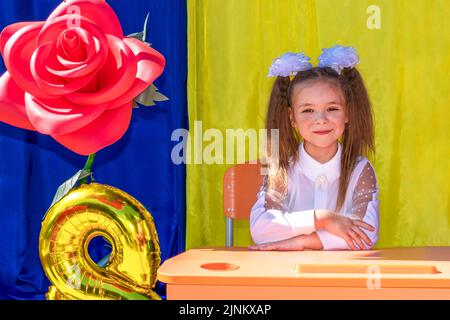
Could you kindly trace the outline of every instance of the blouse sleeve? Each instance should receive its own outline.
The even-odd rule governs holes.
[[[289,212],[285,210],[285,201],[280,201],[279,195],[275,192],[267,193],[263,185],[257,195],[257,200],[251,210],[250,219],[250,229],[253,240],[256,244],[271,242],[287,239],[302,234],[309,234],[315,231],[314,218],[314,209],[309,210]]]
[[[359,177],[353,192],[351,212],[349,214],[350,218],[361,220],[375,227],[375,231],[370,231],[366,229],[361,230],[368,236],[372,243],[372,247],[368,248],[369,250],[374,246],[378,239],[379,207],[378,195],[379,191],[377,184],[375,172],[369,161],[367,162],[362,171]],[[319,237],[325,250],[350,249],[344,239],[336,236],[323,229],[316,231]]]

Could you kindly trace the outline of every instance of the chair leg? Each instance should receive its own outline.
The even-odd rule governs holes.
[[[226,217],[226,247],[232,247],[233,245],[233,219]]]

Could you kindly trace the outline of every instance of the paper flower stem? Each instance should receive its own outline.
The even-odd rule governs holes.
[[[89,173],[91,173],[91,169],[95,158],[96,153],[92,153],[94,154],[89,155],[83,170]],[[80,180],[80,184],[88,184],[87,177]]]

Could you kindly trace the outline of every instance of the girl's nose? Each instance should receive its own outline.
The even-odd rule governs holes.
[[[327,118],[325,112],[319,111],[320,112],[316,112],[316,116],[314,120],[314,122],[319,123],[323,123],[327,121]]]

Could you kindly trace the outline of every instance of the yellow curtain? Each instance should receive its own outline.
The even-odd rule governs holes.
[[[355,46],[362,60],[359,68],[367,85],[374,107],[377,154],[371,160],[376,169],[380,191],[380,235],[377,247],[450,245],[450,30],[447,25],[450,19],[450,6],[447,0],[188,0],[188,98],[191,147],[195,139],[193,135],[195,121],[201,121],[203,132],[211,127],[217,129],[225,136],[226,128],[258,129],[264,127],[268,98],[273,80],[266,77],[271,61],[283,53],[305,51],[316,62],[322,48],[338,44]],[[222,205],[222,188],[223,174],[232,164],[194,164],[192,160],[187,169],[187,248],[202,246],[220,246],[225,244],[225,222]],[[235,224],[235,245],[244,246],[251,243],[248,221]],[[196,136],[197,146],[202,144],[201,137]],[[211,142],[203,142],[204,148]]]

